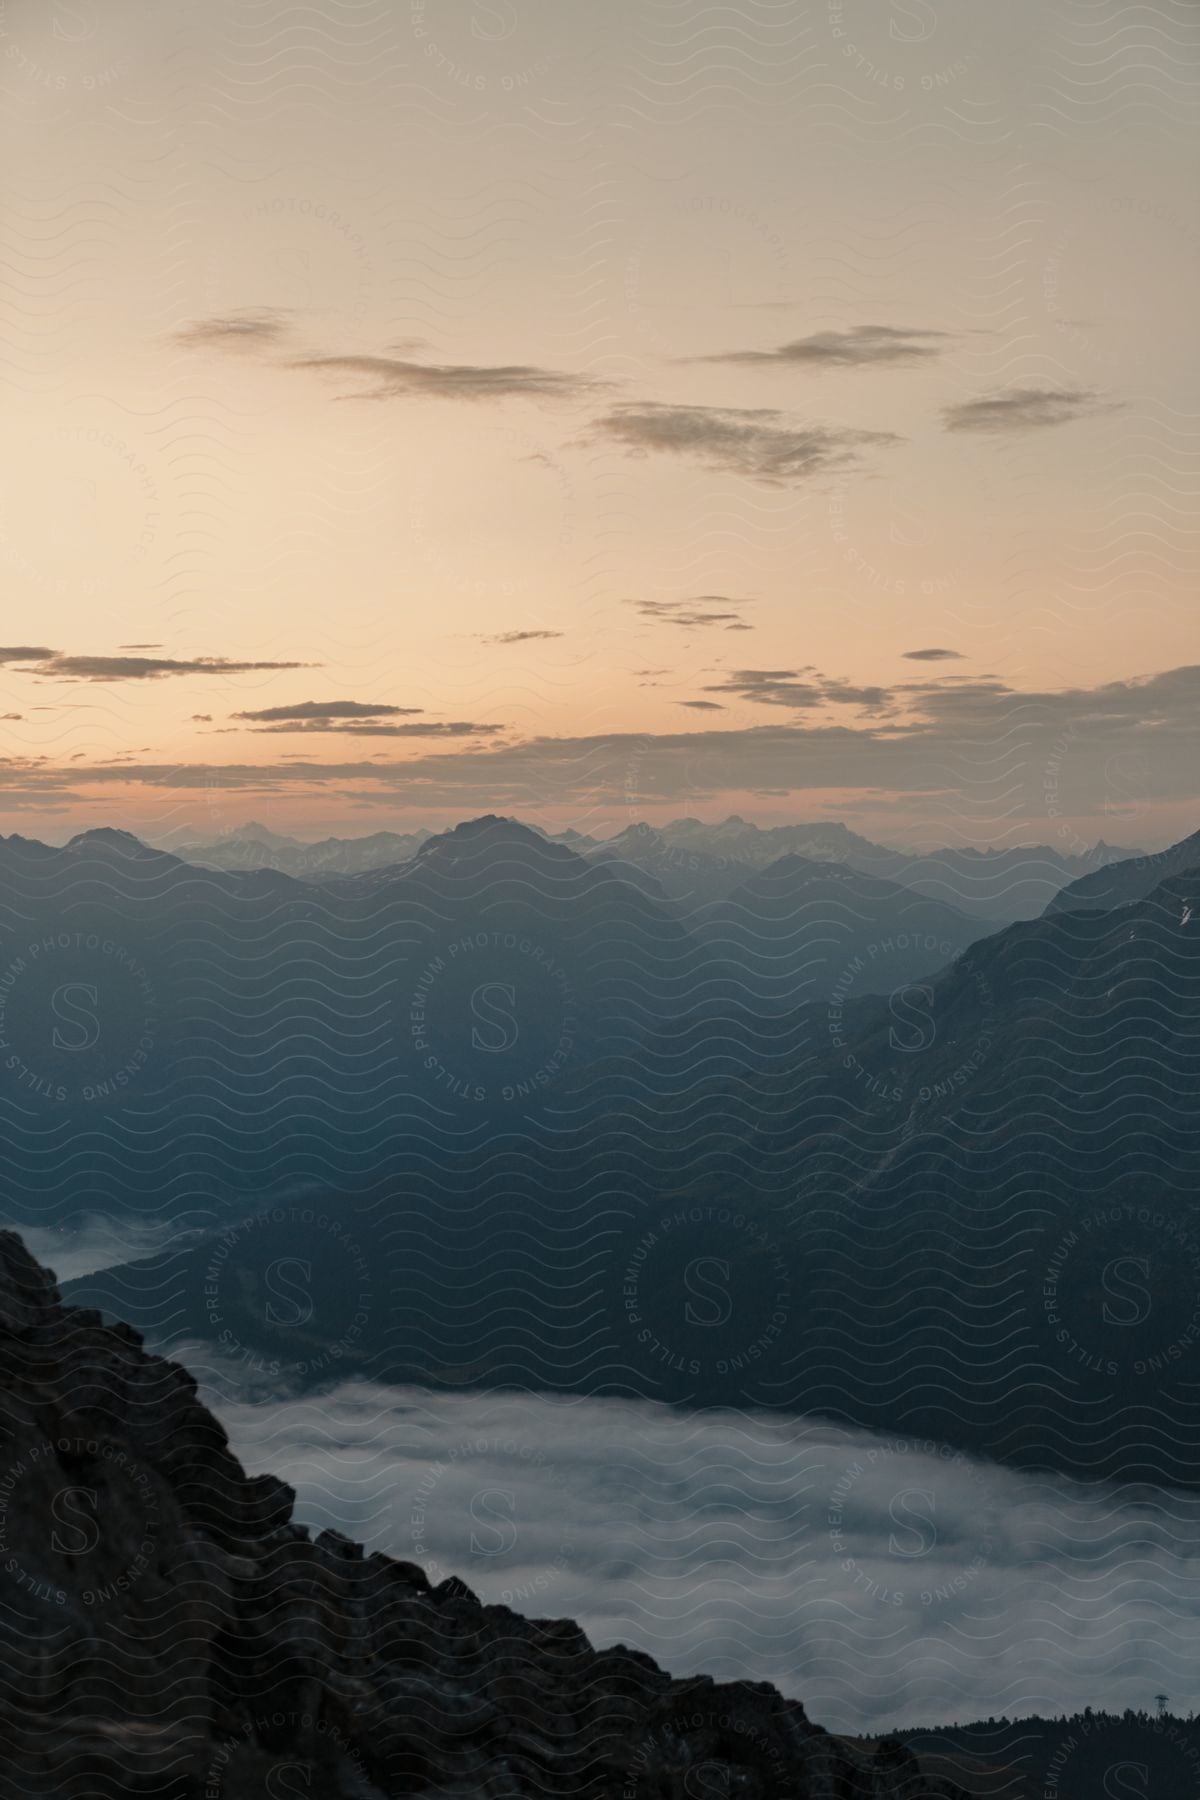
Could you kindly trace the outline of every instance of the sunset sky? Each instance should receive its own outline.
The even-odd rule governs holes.
[[[605,834],[642,817],[838,818],[884,841],[1160,845],[1200,827],[1195,505],[1200,463],[1193,299],[1200,242],[1191,141],[1200,19],[1168,0],[1145,31],[1092,0],[741,0],[733,10],[678,0],[263,0],[4,0],[0,13],[6,168],[0,712],[5,734],[0,829],[59,840],[90,825],[215,834],[252,818],[300,837],[441,825],[488,810]]]

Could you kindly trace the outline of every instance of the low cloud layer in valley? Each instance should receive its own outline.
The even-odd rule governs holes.
[[[596,1645],[632,1642],[677,1672],[772,1680],[831,1728],[846,1730],[1094,1706],[1147,1705],[1156,1691],[1187,1695],[1200,1646],[1200,1505],[1193,1496],[1105,1488],[1001,1469],[920,1439],[875,1437],[814,1419],[674,1411],[662,1405],[496,1393],[446,1393],[352,1382],[315,1401],[254,1395],[207,1351],[186,1357],[251,1471],[271,1469],[298,1489],[298,1517],[316,1529],[336,1528],[373,1549],[423,1564],[434,1581],[456,1573],[485,1599],[534,1615],[575,1617]]]

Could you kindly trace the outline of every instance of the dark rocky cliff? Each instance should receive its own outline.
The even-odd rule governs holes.
[[[802,1707],[764,1685],[672,1680],[643,1655],[623,1648],[596,1652],[572,1622],[526,1619],[501,1606],[482,1606],[455,1577],[432,1589],[418,1566],[364,1553],[332,1532],[313,1539],[291,1519],[293,1491],[271,1476],[247,1477],[183,1368],[145,1353],[137,1333],[61,1303],[53,1280],[12,1233],[0,1236],[0,1793],[9,1797],[159,1796],[161,1800],[246,1800],[264,1795],[379,1800],[379,1796],[442,1796],[444,1800],[562,1800],[670,1800],[687,1795],[768,1800],[932,1800],[958,1791],[925,1777],[899,1746],[857,1750],[809,1722]]]

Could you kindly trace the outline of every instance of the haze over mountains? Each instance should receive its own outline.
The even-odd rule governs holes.
[[[1200,949],[1194,845],[1099,871],[1137,896],[1110,909],[1061,905],[992,929],[915,885],[791,849],[702,900],[661,875],[708,853],[650,843],[643,867],[488,816],[427,839],[402,863],[305,879],[278,870],[206,868],[103,829],[56,849],[17,836],[0,841],[5,943],[0,969],[0,1061],[10,1216],[50,1260],[73,1257],[69,1302],[132,1327],[203,1380],[255,1469],[282,1468],[314,1514],[394,1554],[415,1515],[404,1482],[435,1481],[447,1535],[417,1534],[413,1553],[528,1613],[560,1593],[604,1643],[623,1633],[677,1668],[764,1673],[853,1729],[1030,1709],[1039,1694],[1122,1705],[1180,1684],[1173,1648],[1192,1630],[1185,1576],[1200,1485]],[[1120,1596],[1119,1656],[1077,1660],[1094,1604]],[[562,1552],[563,1518],[593,1522],[578,1550]],[[521,1549],[500,1554],[509,1499],[515,1497]],[[1028,1685],[1029,1638],[1037,1640],[1041,1687]]]
[[[431,833],[423,829],[406,835],[385,831],[348,839],[334,838],[310,842],[272,832],[268,827],[253,822],[235,828],[214,840],[195,840],[174,833],[160,846],[198,865],[231,870],[274,869],[299,876],[350,873],[406,862]]]
[[[666,895],[695,907],[721,899],[750,875],[790,855],[821,862],[833,862],[915,888],[980,919],[1002,921],[1035,915],[1063,887],[1081,876],[1137,853],[1098,842],[1091,850],[1066,854],[1046,846],[1021,845],[987,851],[950,847],[919,853],[886,849],[833,820],[763,828],[734,815],[719,823],[683,817],[656,828],[639,821],[602,840],[573,830],[546,834],[594,861],[612,861],[655,878]],[[423,828],[408,834],[386,832],[307,843],[251,822],[209,841],[174,832],[161,846],[191,862],[223,869],[275,868],[304,878],[382,868],[408,860],[431,834]]]
[[[843,865],[787,855],[698,914],[685,913],[646,869],[634,876],[508,821],[485,818],[428,841],[402,866],[312,883],[271,871],[209,871],[103,831],[56,850],[10,838],[3,845],[12,953],[3,980],[10,1164],[18,1209],[39,1225],[99,1214],[191,1225],[203,1234],[75,1290],[156,1337],[205,1338],[204,1273],[223,1232],[234,1231],[239,1276],[226,1301],[256,1358],[279,1362],[264,1296],[271,1262],[289,1252],[312,1264],[323,1301],[297,1365],[303,1386],[350,1366],[374,1377],[655,1396],[679,1403],[781,1407],[871,1427],[920,1431],[1028,1466],[1192,1484],[1194,1302],[1200,982],[1192,870],[1116,911],[1056,911],[980,938],[938,900]],[[1134,1335],[1104,1319],[1104,1284],[1117,1264],[1131,1285],[1139,1268],[1159,1299]],[[686,1297],[697,1261],[720,1272],[726,1295],[716,1311]],[[351,1334],[363,1260],[388,1300]]]
[[[961,954],[980,931],[960,909],[886,877],[789,852],[756,869],[726,861],[703,899],[665,878],[675,854],[653,838],[641,864],[552,841],[512,821],[484,818],[423,842],[402,863],[302,880],[269,867],[223,871],[192,864],[108,829],[84,833],[59,850],[16,836],[0,840],[7,946],[0,978],[14,1169],[57,1212],[113,1211],[139,1193],[178,1216],[189,1184],[202,1214],[213,1197],[320,1176],[350,1181],[404,1131],[432,1129],[456,1107],[494,1123],[566,1103],[596,1107],[605,1081],[632,1080],[679,1105],[698,1081],[762,1079],[829,1048],[834,997],[852,1019],[873,993],[909,1010],[927,1003],[923,983]],[[79,1129],[92,1150],[69,1191],[56,1164]]]
[[[1146,897],[1161,883],[1176,875],[1186,875],[1200,863],[1200,831],[1174,845],[1151,855],[1113,856],[1100,867],[1078,877],[1060,890],[1048,904],[1047,911],[1108,910]]]

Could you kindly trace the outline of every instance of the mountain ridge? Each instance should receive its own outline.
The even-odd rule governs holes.
[[[572,1621],[526,1618],[503,1606],[483,1606],[457,1576],[432,1587],[421,1566],[366,1552],[333,1530],[314,1536],[291,1517],[295,1492],[272,1475],[247,1477],[183,1367],[145,1354],[138,1333],[62,1303],[53,1279],[12,1232],[0,1232],[0,1493],[3,1497],[6,1680],[0,1692],[0,1725],[9,1764],[0,1791],[14,1800],[236,1800],[301,1790],[327,1800],[516,1800],[554,1795],[556,1800],[650,1800],[690,1792],[689,1772],[703,1770],[710,1790],[757,1800],[959,1800],[955,1784],[929,1779],[896,1741],[862,1749],[831,1736],[765,1683],[671,1680],[646,1655],[620,1646],[598,1652]]]
[[[551,841],[569,846],[590,859],[625,862],[658,875],[669,895],[702,904],[723,896],[742,869],[744,876],[790,853],[846,863],[862,871],[914,887],[989,922],[1037,914],[1058,889],[1103,863],[1141,853],[1099,842],[1081,854],[1061,852],[1047,845],[913,850],[878,844],[833,819],[762,827],[735,815],[718,822],[681,817],[656,827],[639,820],[602,839],[569,828],[557,833],[530,824],[523,827]],[[173,835],[162,847],[202,865],[229,868],[273,866],[308,879],[372,870],[409,859],[429,836],[449,836],[459,825],[433,834],[422,827],[411,833],[380,832],[356,838],[330,838],[311,843],[280,836],[254,822],[206,842]]]

